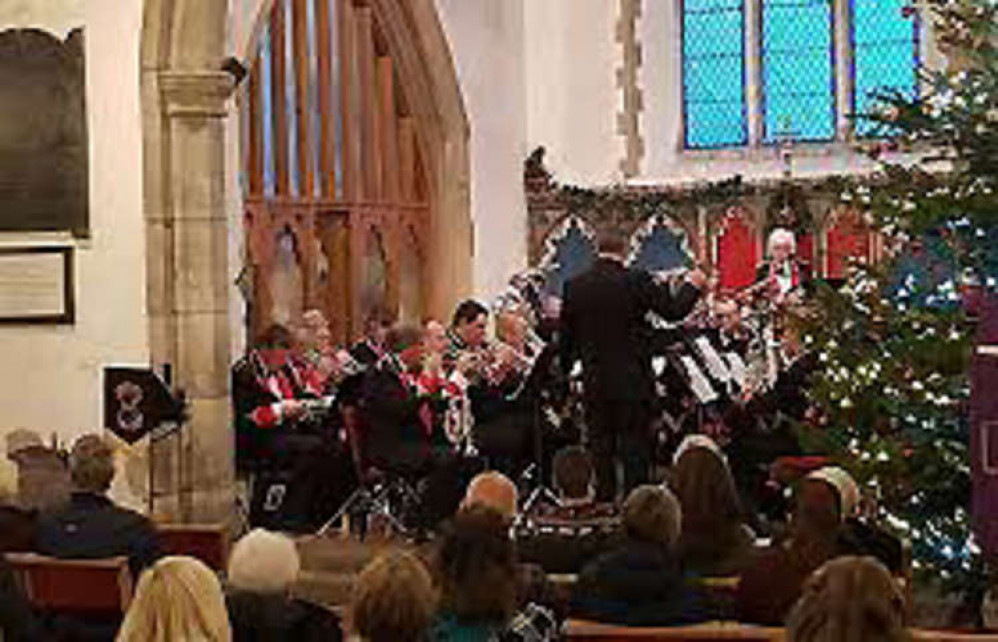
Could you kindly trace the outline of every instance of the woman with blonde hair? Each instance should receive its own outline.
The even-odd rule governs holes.
[[[355,598],[351,607],[352,627],[364,642],[420,642],[426,640],[436,612],[437,596],[430,574],[421,561],[409,552],[397,550],[378,557],[364,568],[357,580]]]
[[[117,642],[173,642],[178,641],[231,642],[232,635],[221,585],[215,574],[201,562],[191,557],[171,556],[161,559],[142,574],[133,599],[116,638]]]
[[[800,599],[789,616],[787,624],[787,642],[899,642],[905,639],[904,616],[904,598],[887,569],[874,558],[846,556],[828,562],[813,574],[806,583]]]

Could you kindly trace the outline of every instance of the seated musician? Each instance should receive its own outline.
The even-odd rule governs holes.
[[[338,352],[332,341],[332,337],[328,321],[319,309],[310,309],[303,314],[301,323],[297,326],[290,358],[292,363],[299,373],[304,386],[309,393],[320,396],[330,393],[341,379],[344,372],[344,358]]]
[[[767,245],[768,260],[757,266],[756,283],[768,283],[769,295],[774,302],[781,303],[789,297],[798,296],[808,287],[810,278],[809,267],[806,263],[796,258],[796,238],[791,230],[784,228],[776,228],[770,234]]]
[[[522,381],[528,360],[512,346],[502,342],[487,342],[486,337],[488,309],[477,301],[469,300],[460,304],[455,312],[450,333],[451,345],[449,360],[460,375],[467,380],[467,389],[474,421],[476,445],[482,454],[490,459],[494,467],[513,477],[517,476],[523,465],[529,444],[530,413],[514,396]],[[504,320],[501,326],[513,326],[517,321]],[[516,341],[513,330],[507,336]]]
[[[283,437],[308,416],[307,407],[303,400],[314,395],[306,387],[292,361],[290,351],[293,337],[284,326],[272,325],[259,335],[254,342],[255,347],[232,367],[232,386],[237,442],[237,464],[244,464],[251,458],[285,455]]]
[[[369,367],[373,366],[386,355],[386,348],[385,344],[389,330],[395,322],[394,314],[379,306],[366,317],[364,326],[365,332],[364,337],[350,348],[349,353],[362,367]]]
[[[724,352],[734,352],[744,358],[748,350],[749,338],[745,329],[742,316],[743,312],[739,303],[733,299],[723,298],[715,302],[713,311],[716,324],[716,338],[718,347]]]

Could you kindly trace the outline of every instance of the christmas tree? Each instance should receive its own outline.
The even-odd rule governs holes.
[[[802,441],[811,449],[829,454],[852,472],[876,502],[872,510],[882,523],[911,542],[916,580],[941,582],[944,590],[974,595],[984,583],[984,564],[970,531],[969,384],[968,368],[974,325],[968,313],[968,295],[994,291],[998,269],[998,39],[998,7],[993,0],[929,0],[904,10],[907,17],[932,20],[936,44],[948,59],[944,69],[921,70],[921,90],[916,97],[894,92],[879,94],[876,113],[861,115],[876,137],[860,143],[863,150],[881,163],[870,177],[853,179],[842,199],[865,209],[882,238],[887,256],[877,266],[853,265],[847,283],[838,290],[820,286],[810,316],[802,321],[803,342],[817,355],[819,364],[809,393],[822,414],[812,425],[801,425]]]

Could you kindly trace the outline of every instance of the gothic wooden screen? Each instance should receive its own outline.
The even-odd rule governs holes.
[[[345,340],[357,332],[367,311],[381,306],[415,320],[423,313],[425,235],[429,218],[427,183],[418,143],[419,130],[398,81],[398,69],[374,7],[361,0],[276,0],[261,33],[241,98],[244,146],[243,180],[248,262],[252,269],[253,283],[249,318],[253,330],[274,322],[296,322],[301,308],[318,307],[326,312],[337,340]],[[289,258],[299,260],[300,279],[290,278]],[[400,265],[406,272],[400,301]],[[277,290],[300,286],[301,293]]]

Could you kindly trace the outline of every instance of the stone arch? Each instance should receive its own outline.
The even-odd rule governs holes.
[[[233,443],[229,395],[230,333],[229,223],[227,216],[227,176],[238,168],[227,166],[225,120],[232,115],[233,78],[220,68],[227,53],[229,4],[228,0],[144,0],[141,51],[141,80],[143,127],[143,193],[147,243],[147,306],[152,364],[171,364],[175,382],[186,390],[192,418],[177,449],[167,443],[162,450],[181,453],[156,475],[157,490],[168,494],[154,509],[164,517],[185,520],[215,519],[232,516],[234,489]],[[414,116],[422,123],[421,154],[435,180],[428,188],[433,214],[426,240],[428,312],[443,318],[453,303],[470,291],[472,244],[470,198],[469,127],[453,61],[433,0],[368,0],[382,19],[386,36],[398,53],[399,69]],[[262,0],[254,24],[271,2]]]

